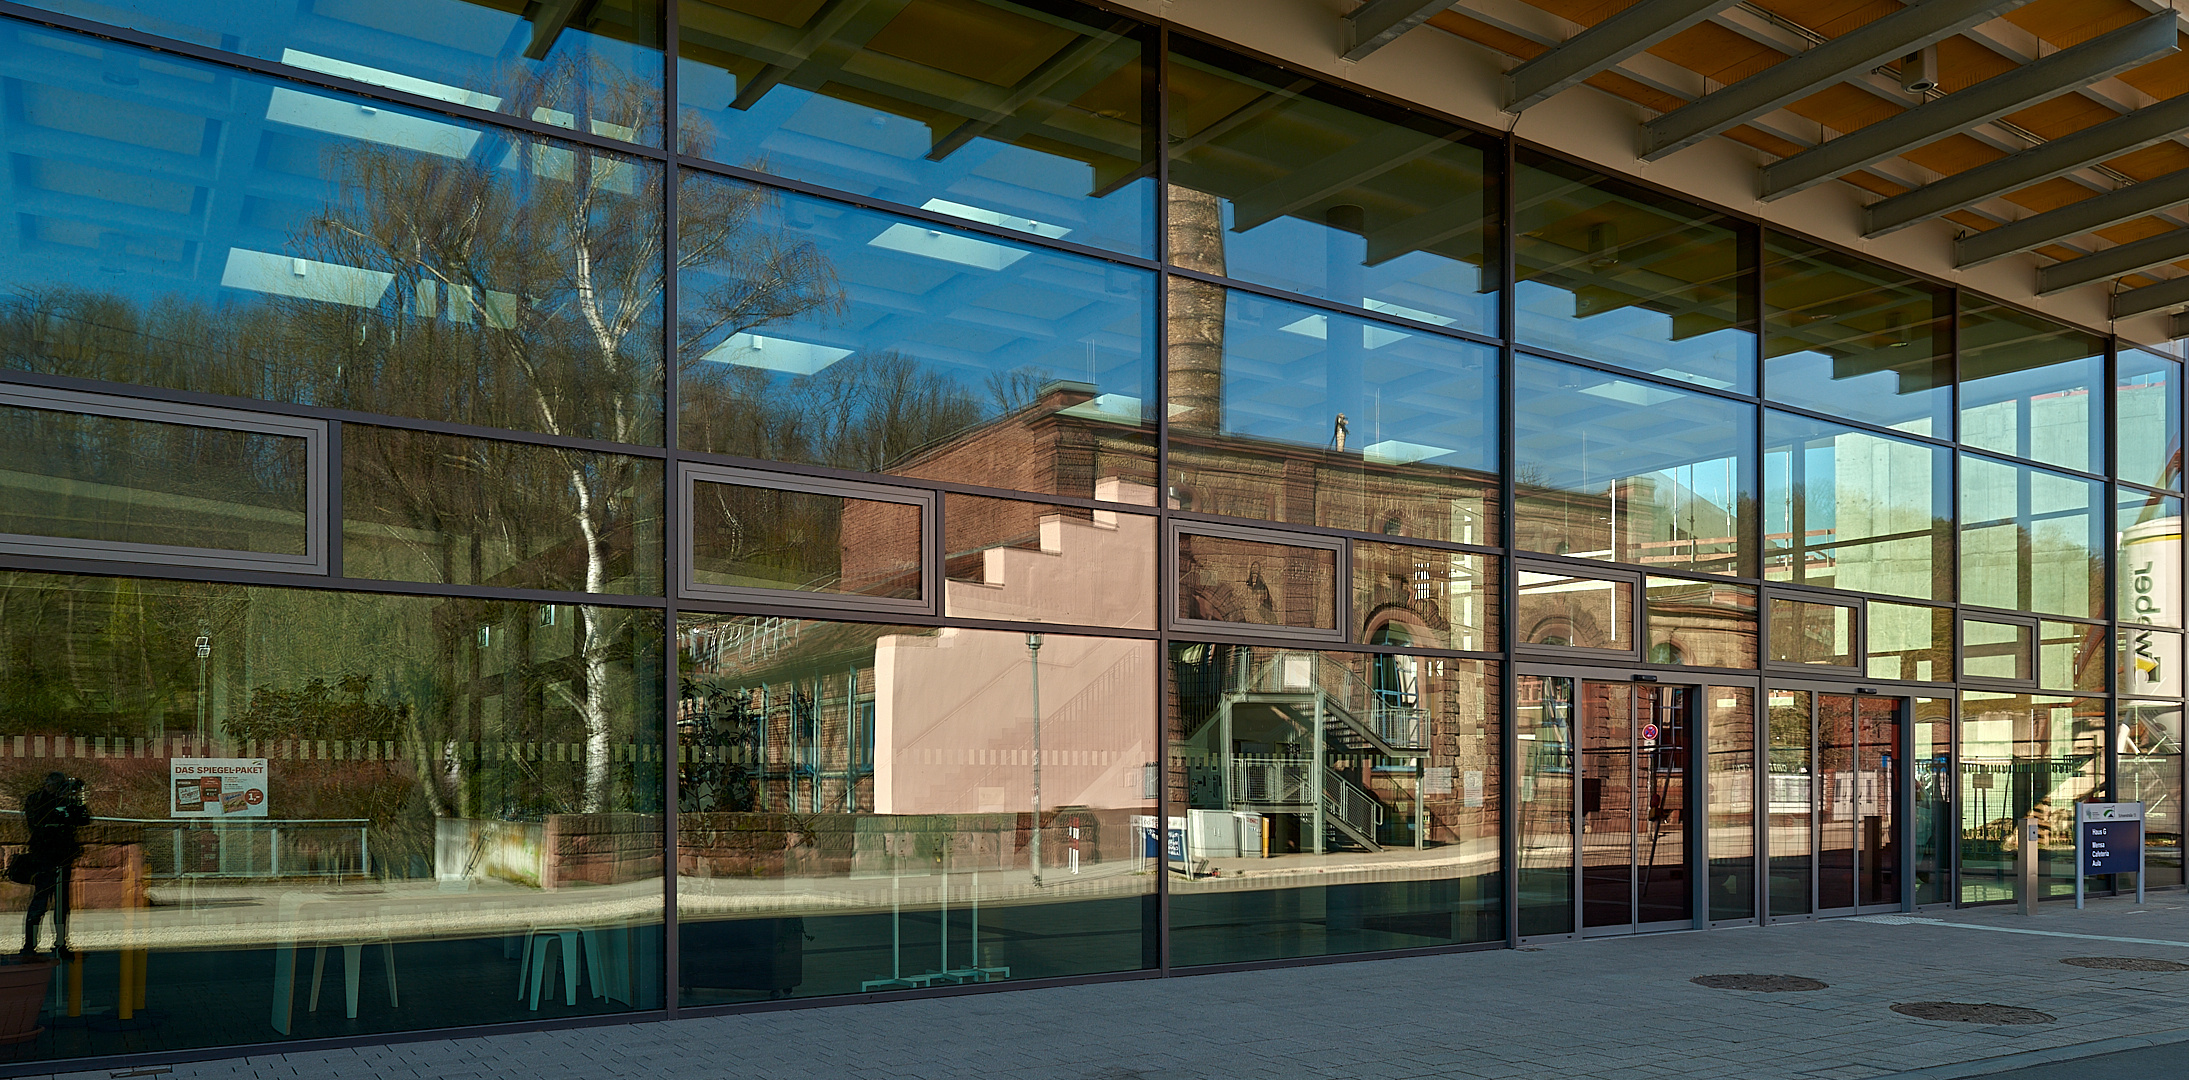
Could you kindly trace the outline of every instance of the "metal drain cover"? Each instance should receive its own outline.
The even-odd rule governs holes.
[[[1691,979],[1692,983],[1712,988],[1761,992],[1789,992],[1821,990],[1827,988],[1827,983],[1809,978],[1783,975],[1735,974],[1701,975]]]
[[[2153,972],[2168,972],[2189,971],[2189,963],[2137,957],[2071,957],[2060,960],[2063,964],[2092,969]]]
[[[1890,1008],[1896,1012],[1925,1020],[2018,1025],[2050,1023],[2057,1019],[2051,1015],[2032,1009],[1994,1004],[1978,1004],[1947,1002],[1894,1003]]]

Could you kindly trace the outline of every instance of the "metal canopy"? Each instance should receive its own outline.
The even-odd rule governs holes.
[[[1827,41],[1740,81],[1648,122],[1644,128],[1641,160],[1655,160],[1814,93],[1844,79],[1943,40],[2018,7],[2029,0],[1926,0]]]
[[[2110,248],[2087,256],[2054,264],[2040,270],[2038,295],[2046,295],[2072,288],[2117,277],[2189,258],[2189,230],[2175,230]]]
[[[1347,48],[1343,55],[1346,60],[1360,60],[1440,12],[1452,7],[1452,0],[1368,0],[1344,18],[1348,27]]]
[[[1964,237],[1955,242],[1955,265],[1965,269],[2150,214],[2189,201],[2189,172],[2175,172]]]
[[[1761,197],[1770,200],[1793,194],[2063,93],[2095,83],[2177,49],[2176,14],[2164,10],[2123,27],[1836,138],[1817,147],[1763,167]]]
[[[1437,19],[1436,29],[1510,57],[1496,91],[1514,115],[1578,84],[1642,110],[1635,166],[1720,138],[1759,162],[1758,196],[1768,202],[1833,181],[1859,190],[1861,236],[1876,239],[1926,222],[1963,269],[2013,258],[2036,288],[2023,297],[2096,289],[2120,294],[2114,309],[2124,314],[2189,307],[2189,286],[2169,281],[2189,270],[2189,97],[2181,80],[2189,15],[2146,0],[2099,11],[2086,0],[1906,0],[1872,9],[1825,2],[1773,4],[1757,0],[1621,0],[1601,22],[1575,33],[1576,21],[1596,17],[1562,0],[1453,0],[1468,19]],[[1437,238],[1474,220],[1454,207],[1449,214],[1432,211],[1405,230]],[[1381,221],[1370,254],[1389,258],[1420,246]]]
[[[2034,185],[2166,140],[2189,126],[2189,94],[2166,100],[1873,204],[1865,210],[1865,237],[1882,236],[1981,201]]]
[[[1507,111],[1516,113],[1615,66],[1733,5],[1739,0],[1640,0],[1507,73]]]

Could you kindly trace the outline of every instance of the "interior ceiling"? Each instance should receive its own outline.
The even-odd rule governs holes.
[[[1506,101],[1521,110],[1558,93],[1605,93],[1655,112],[1637,138],[1637,156],[1657,157],[1705,137],[1732,140],[1766,154],[1757,189],[1768,200],[1818,182],[1848,183],[1866,193],[1870,237],[1939,217],[1958,225],[1954,264],[1966,267],[2028,251],[2040,256],[2040,295],[2076,289],[2105,290],[2117,317],[2189,307],[2189,60],[2176,14],[2157,0],[1927,0],[1919,5],[1873,0],[1368,0],[1347,16],[1355,60],[1401,33],[1449,33],[1512,57]],[[1936,88],[1918,95],[1902,88],[1902,54],[1925,41],[1935,41]],[[1527,78],[1547,71],[1566,76],[1529,101]],[[1958,176],[1926,195],[1887,201]],[[2188,319],[2176,315],[2173,336],[2186,336]],[[1865,138],[1831,144],[1878,124]]]

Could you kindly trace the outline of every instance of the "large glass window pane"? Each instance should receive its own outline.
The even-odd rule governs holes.
[[[1856,632],[1859,616],[1856,608],[1847,605],[1810,602],[1773,596],[1768,603],[1769,658],[1773,663],[1848,668],[1857,667]]]
[[[2084,617],[2103,617],[2106,613],[2103,535],[2103,484],[1963,453],[1960,479],[1961,599],[1966,603],[2011,610]]]
[[[1185,966],[1501,940],[1504,933],[1499,833],[1498,670],[1495,663],[1389,654],[1311,652],[1277,647],[1184,643],[1171,646],[1168,734],[1171,805],[1184,834],[1186,862],[1171,879],[1171,961]]]
[[[1496,193],[1488,172],[1494,149],[1455,125],[1416,115],[1176,36],[1168,74],[1170,138],[1170,258],[1185,269],[1251,281],[1400,317],[1481,332],[1496,331]]]
[[[1765,283],[1764,393],[1770,400],[1925,436],[1950,439],[1953,372],[1951,346],[1952,292],[1883,265],[1831,251],[1807,241],[1773,232],[1764,239]]]
[[[2035,681],[2034,628],[2026,622],[2006,622],[1967,618],[1961,622],[1962,646],[1962,677],[2027,682]]]
[[[1764,575],[1774,581],[1932,599],[1952,598],[1952,545],[1951,454],[1945,448],[1892,438],[1794,414],[1768,411],[1765,418],[1764,499]]]
[[[1914,791],[1910,869],[1914,879],[1914,902],[1919,905],[1952,902],[1951,869],[1958,828],[1952,813],[1955,777],[1952,765],[1952,700],[1939,698],[1914,698],[1912,755]]]
[[[661,510],[663,465],[657,460],[555,447],[513,443],[347,423],[342,428],[343,571],[347,576],[449,584],[658,595],[662,592]]]
[[[2121,622],[2177,628],[2183,626],[2182,529],[2182,499],[2120,486],[2117,490],[2117,523],[2120,529],[2116,545],[2117,617]]]
[[[1170,299],[1169,381],[1171,493],[1178,509],[1464,543],[1494,543],[1497,447],[1496,352],[1488,347],[1177,278]]]
[[[1339,552],[1336,547],[1265,542],[1237,536],[1184,532],[1177,534],[1177,619],[1343,632],[1337,621]]]
[[[1550,159],[1523,156],[1514,176],[1517,336],[1523,342],[1703,386],[1754,393],[1757,342],[1752,328],[1752,263],[1740,225],[1726,217]]]
[[[917,0],[851,5],[800,0],[688,0],[680,6],[679,93],[685,153],[1034,235],[1147,255],[1153,252],[1150,96],[1143,54],[1146,35],[1135,23],[1074,5],[994,0]]]
[[[2117,478],[2145,485],[2179,489],[2182,483],[2181,443],[2182,375],[2179,363],[2138,350],[2124,349],[2118,355],[2115,404]]]
[[[1515,857],[1518,933],[1521,937],[1575,933],[1576,853],[1575,783],[1576,743],[1574,703],[1576,680],[1572,678],[1522,675],[1516,681],[1515,723],[1519,760],[1518,850]]]
[[[323,569],[322,532],[312,514],[325,494],[324,463],[313,441],[324,438],[325,425],[268,416],[260,424],[237,412],[199,415],[103,396],[73,395],[0,385],[0,539],[8,547],[49,555],[158,558],[150,549],[192,549],[273,556],[266,564],[298,570]],[[115,415],[73,411],[79,408],[114,408]],[[222,416],[251,427],[217,426]]]
[[[2106,429],[2103,400],[2105,340],[1965,294],[1960,329],[1961,442],[1970,446],[2071,469],[2101,472]]]
[[[27,1054],[122,1054],[620,1013],[662,1007],[663,616],[619,608],[130,579],[13,574],[0,592],[0,770],[9,775],[11,805],[53,770],[80,778],[93,823],[79,830],[68,944],[84,954],[85,1012],[113,1006],[114,971],[145,962],[136,1023],[83,1024],[25,1045]],[[583,974],[588,993],[515,993],[541,963]],[[15,889],[4,906],[20,914],[31,890]],[[207,771],[233,770],[208,790]]]
[[[2118,800],[2144,802],[2145,886],[2158,887],[2183,884],[2183,768],[2180,703],[2151,703],[2124,705],[2120,711],[2117,750],[2121,773]]]
[[[1743,669],[1756,667],[1758,660],[1758,609],[1755,588],[1722,582],[1649,576],[1645,583],[1645,659],[1648,663]]]
[[[1890,699],[1858,696],[1854,790],[1859,873],[1856,902],[1865,906],[1901,903],[1903,845],[1900,840],[1899,794],[1904,757],[1901,747],[1901,702]]]
[[[1157,600],[1157,528],[1152,516],[955,494],[944,496],[945,567],[944,612],[946,616],[1154,629]]]
[[[1368,644],[1482,651],[1496,649],[1501,591],[1496,556],[1355,540],[1352,544],[1353,617],[1357,625],[1358,641]]]
[[[1516,543],[1525,550],[1715,573],[1753,574],[1755,548],[1750,520],[1754,493],[1755,409],[1717,398],[1625,379],[1570,365],[1523,357],[1517,363]]]
[[[1812,912],[1816,839],[1814,812],[1815,753],[1811,692],[1776,690],[1768,691],[1767,827],[1768,915],[1773,916],[1805,915]]]
[[[660,145],[662,61],[659,0],[608,0],[599,3],[522,5],[465,0],[341,0],[304,4],[208,4],[185,0],[35,0],[29,5],[451,103],[650,145]],[[113,85],[141,86],[134,77]]]
[[[679,442],[684,449],[986,485],[1034,492],[1154,504],[1153,435],[1152,274],[693,172],[681,187]]]
[[[2106,780],[2106,707],[2100,699],[1963,691],[1959,760],[1961,773],[1960,898],[1962,904],[2016,900],[2014,870],[2018,820],[2026,815],[2038,818],[2040,826],[2040,897],[2072,895],[2074,889],[2073,816],[2076,803],[2104,793]]]
[[[1949,682],[1953,680],[1953,609],[1894,604],[1871,600],[1866,603],[1865,641],[1868,654],[1867,672],[1870,678],[1897,680]]]
[[[2184,657],[2184,636],[2179,633],[2139,627],[2123,627],[2117,635],[2116,655],[2117,661],[2116,688],[2120,694],[2137,697],[2180,698],[2185,690],[2181,667]]]
[[[1156,646],[1153,642],[1048,634],[847,624],[685,614],[679,625],[684,694],[679,704],[679,983],[686,1004],[738,1002],[1071,976],[1154,966],[1156,951],[1155,860]]]
[[[1826,912],[1853,907],[1858,903],[1858,870],[1856,859],[1858,846],[1856,732],[1856,700],[1852,695],[1821,693],[1816,695],[1816,765],[1818,840],[1816,867],[1818,912]]]
[[[2040,688],[2051,690],[2105,692],[2108,677],[2107,630],[2103,625],[2046,621],[2039,622],[2037,642],[2037,681]]]
[[[0,25],[0,55],[16,111],[0,137],[10,161],[12,227],[0,235],[0,367],[622,442],[658,442],[661,430],[661,171],[644,162],[404,110],[13,22]],[[686,218],[686,245],[733,227],[735,220]]]
[[[692,479],[689,484],[691,541],[687,587],[696,591],[760,589],[910,601],[925,600],[924,543],[930,504],[918,499],[863,498],[837,490],[808,490]]]
[[[1747,687],[1707,687],[1708,748],[1707,817],[1709,864],[1709,918],[1713,920],[1749,919],[1755,916],[1755,807],[1756,773],[1755,690]]]
[[[1634,651],[1634,586],[1631,581],[1598,579],[1524,568],[1518,572],[1516,630],[1521,645],[1628,652]]]

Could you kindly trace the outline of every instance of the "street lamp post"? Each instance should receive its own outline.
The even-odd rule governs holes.
[[[1029,633],[1025,636],[1030,660],[1033,719],[1032,724],[1032,769],[1031,773],[1033,818],[1029,842],[1029,849],[1033,884],[1039,888],[1041,880],[1041,727],[1040,686],[1038,656],[1043,643],[1043,634]]]

